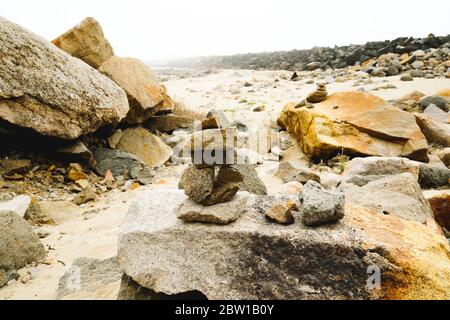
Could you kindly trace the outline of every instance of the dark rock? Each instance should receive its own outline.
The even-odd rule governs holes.
[[[435,188],[442,187],[450,185],[450,169],[440,167],[426,164],[421,164],[419,171],[419,183],[422,188]]]
[[[130,171],[134,169],[140,170],[143,166],[136,156],[122,151],[104,148],[97,148],[94,152],[94,158],[97,163],[95,167],[95,170],[99,175],[104,176],[106,171],[110,170],[114,177],[120,176],[124,176],[126,178],[130,178]]]
[[[448,105],[448,101],[444,98],[439,96],[429,96],[422,98],[419,102],[420,106],[424,109],[428,107],[431,104],[433,104],[439,108],[446,112],[449,111]]]

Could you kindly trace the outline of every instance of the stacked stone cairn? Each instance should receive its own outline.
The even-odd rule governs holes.
[[[192,164],[185,170],[179,182],[179,188],[184,190],[188,199],[181,204],[177,210],[177,215],[179,219],[189,222],[200,222],[222,224],[228,224],[238,219],[244,207],[247,199],[246,195],[237,195],[244,178],[237,168],[233,166],[237,163],[237,159],[235,149],[237,137],[237,128],[223,128],[198,131],[192,135],[190,145]]]

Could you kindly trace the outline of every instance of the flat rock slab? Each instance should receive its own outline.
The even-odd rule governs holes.
[[[231,202],[221,203],[210,206],[204,206],[195,202],[190,199],[185,199],[177,210],[177,217],[182,220],[188,222],[201,222],[226,225],[237,220],[245,209],[248,196],[241,193],[235,197]]]
[[[175,210],[186,198],[182,190],[152,190],[138,193],[128,212],[120,230],[118,245],[118,260],[125,273],[141,286],[169,295],[195,291],[203,294],[209,299],[350,299],[389,298],[400,299],[423,298],[450,299],[450,248],[447,240],[427,227],[415,222],[403,220],[394,216],[380,216],[374,211],[357,206],[347,206],[344,219],[334,225],[315,228],[308,228],[297,222],[289,226],[278,225],[268,221],[262,213],[254,210],[252,200],[247,205],[246,210],[238,220],[231,224],[223,226],[197,223],[185,223],[176,217]],[[382,286],[373,290],[367,287],[368,267],[377,265],[382,273]]]

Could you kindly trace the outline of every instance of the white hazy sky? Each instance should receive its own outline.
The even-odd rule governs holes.
[[[147,61],[152,60],[205,55],[215,55],[309,48],[315,46],[327,46],[363,43],[367,41],[392,39],[401,36],[423,37],[432,32],[437,35],[446,35],[450,33],[450,0],[428,0],[424,1],[404,0],[4,0],[1,5],[0,14],[6,18],[20,24],[50,40],[67,30],[89,15],[95,18],[101,23],[105,34],[113,46],[117,55],[137,57]]]

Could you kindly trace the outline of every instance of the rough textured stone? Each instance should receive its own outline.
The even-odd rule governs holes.
[[[231,123],[227,118],[224,112],[220,110],[217,110],[213,109],[208,112],[206,116],[206,119],[203,120],[201,124],[202,126],[202,130],[219,128],[219,129],[231,127]]]
[[[175,208],[186,199],[182,191],[172,190],[155,190],[140,192],[131,205],[120,230],[118,248],[118,260],[125,273],[141,286],[168,295],[197,291],[211,299],[450,299],[450,262],[448,258],[450,248],[447,240],[425,226],[393,216],[384,216],[370,210],[356,206],[347,206],[345,217],[340,223],[312,229],[297,223],[290,226],[279,226],[270,222],[259,212],[253,210],[249,203],[246,212],[233,224],[223,226],[184,223],[175,217]],[[378,265],[382,275],[382,287],[376,290],[367,289],[368,266]]]
[[[430,117],[434,120],[438,122],[440,122],[448,124],[450,123],[450,113],[447,113],[433,104],[431,104],[425,109],[423,114]]]
[[[204,206],[189,199],[184,200],[177,210],[177,217],[186,222],[199,222],[225,225],[233,222],[237,220],[245,209],[247,200],[247,196],[244,194],[238,194],[235,198],[230,201],[225,203],[221,203],[209,206]]]
[[[79,160],[84,161],[90,164],[93,164],[93,156],[92,152],[88,149],[84,143],[80,141],[76,141],[76,142],[66,146],[58,149],[57,152],[65,156],[71,160]]]
[[[73,56],[82,60],[91,66],[97,68],[107,60],[114,55],[113,50],[109,42],[104,36],[103,31],[99,23],[93,17],[88,17],[74,27],[52,41],[52,43],[64,51]]]
[[[120,286],[122,275],[122,271],[115,257],[104,260],[84,258],[77,259],[59,281],[57,299],[62,300],[74,300],[97,299],[115,299]]]
[[[308,168],[300,167],[295,166],[294,164],[288,161],[285,161],[280,163],[277,170],[275,174],[278,178],[282,179],[284,183],[295,181],[302,183],[305,183],[310,180],[316,181],[320,183],[320,176]]]
[[[448,167],[450,167],[450,146],[449,148],[445,148],[439,151],[438,156],[441,161]]]
[[[231,201],[239,190],[243,182],[243,176],[238,169],[232,167],[224,166],[219,168],[217,176],[215,177],[213,191],[201,203],[206,206],[210,206],[216,204]]]
[[[87,203],[91,201],[95,201],[97,197],[95,190],[92,187],[88,186],[88,187],[84,189],[73,199],[73,203],[74,203],[77,205],[81,205]]]
[[[17,173],[22,174],[26,173],[30,168],[31,170],[31,161],[27,159],[8,159],[4,161],[0,164],[0,169],[6,177]]]
[[[34,222],[38,224],[59,224],[63,223],[80,215],[82,211],[79,207],[72,203],[68,201],[41,201],[34,204],[26,211],[25,218]]]
[[[186,195],[190,198],[197,202],[202,202],[212,193],[214,184],[214,168],[205,168],[197,169],[194,165],[190,165],[183,173],[180,179],[179,184],[179,188],[184,190]]]
[[[168,295],[163,293],[158,293],[153,290],[144,287],[140,285],[136,282],[130,277],[123,273],[120,289],[118,295],[117,300],[182,300],[187,300],[191,301],[196,300],[207,300],[205,296],[201,293],[197,291],[193,291],[177,294],[172,295]]]
[[[295,202],[286,202],[288,203],[281,204],[277,204],[268,210],[265,214],[268,219],[282,225],[289,225],[294,223],[295,221],[293,214],[292,216],[292,211],[298,208]]]
[[[97,148],[94,152],[94,158],[97,163],[95,167],[96,172],[103,177],[109,169],[114,177],[123,176],[129,179],[131,171],[137,171],[142,169],[142,164],[137,157],[131,154],[117,150],[115,150],[104,148]]]
[[[160,138],[141,127],[128,128],[122,132],[122,136],[116,147],[117,149],[134,155],[142,162],[151,167],[157,167],[162,165],[168,161],[172,155],[172,149],[163,142]]]
[[[40,241],[38,237],[24,219],[14,212],[11,211],[7,212],[0,212],[0,269],[7,271],[19,269],[27,265],[41,260],[45,257],[46,253],[43,245]]]
[[[199,131],[194,133],[187,138],[185,145],[181,146],[181,150],[187,150],[191,155],[194,164],[199,165],[205,164],[208,165],[236,164],[235,150],[237,145],[237,130],[234,128],[227,128],[225,129],[212,129]]]
[[[421,164],[419,174],[419,182],[420,186],[424,188],[428,188],[441,187],[450,185],[450,169],[448,169],[437,166],[425,164]]]
[[[296,103],[288,104],[282,112],[278,120],[279,125],[296,137],[305,153],[315,159],[331,158],[343,152],[350,155],[381,156],[401,156],[415,160],[424,161],[428,159],[427,155],[428,145],[426,140],[415,121],[414,115],[387,104],[384,100],[369,94],[358,92],[343,92],[330,95],[326,100],[309,108],[305,107],[295,108]]]
[[[192,126],[194,119],[186,116],[166,115],[168,116],[153,116],[148,119],[145,123],[145,127],[149,128],[150,130],[162,132],[172,132],[177,129],[184,128],[188,128]]]
[[[427,108],[427,107],[432,104],[436,106],[442,110],[446,112],[449,111],[448,107],[448,103],[446,99],[446,98],[439,96],[426,96],[428,97],[423,97],[419,102],[419,103],[423,109]]]
[[[335,190],[325,190],[317,181],[308,181],[302,188],[300,194],[301,210],[300,208],[302,222],[306,225],[311,226],[317,226],[336,222],[344,217],[344,210],[345,198],[342,192]]]
[[[262,180],[258,176],[258,174],[255,168],[252,164],[240,164],[236,165],[232,165],[231,167],[237,169],[242,176],[243,176],[243,180],[239,190],[246,191],[253,194],[260,195],[267,195],[268,191],[266,186]]]
[[[441,145],[445,147],[450,147],[450,124],[437,121],[430,117],[424,114],[415,114],[416,119],[418,124],[426,138],[430,141]]]
[[[106,75],[124,89],[127,94],[130,108],[125,121],[132,123],[141,123],[157,112],[163,105],[167,95],[165,88],[158,83],[156,77],[149,67],[139,60],[131,58],[121,58],[114,55],[99,67],[99,71]]]
[[[360,186],[364,185],[371,181],[393,175],[404,173],[411,173],[418,181],[419,171],[419,163],[405,158],[391,157],[369,157],[365,158],[355,158],[345,164],[345,169],[343,173],[342,182],[351,183]]]
[[[15,197],[11,200],[4,202],[0,202],[0,213],[3,212],[14,212],[21,217],[25,217],[24,216],[31,202],[31,197],[30,197],[26,195],[20,195]]]
[[[436,222],[441,226],[445,228],[450,231],[450,190],[445,190],[426,198],[429,202],[433,212]]]
[[[0,67],[0,118],[10,123],[35,130],[41,134],[66,139],[74,139],[80,136],[94,131],[101,126],[118,123],[127,114],[129,107],[125,92],[112,81],[78,59],[72,57],[41,38],[19,26],[0,17],[0,54],[3,58]]]
[[[1,270],[0,271],[0,288],[5,285],[7,284],[8,280],[7,276],[5,271]]]
[[[424,224],[428,219],[432,218],[432,214],[430,206],[424,197],[421,190],[416,177],[409,173],[405,173],[397,175],[389,176],[368,183],[362,187],[352,186],[345,187],[346,203],[356,204],[369,209],[374,210],[381,215],[394,215],[403,219],[416,221]]]

